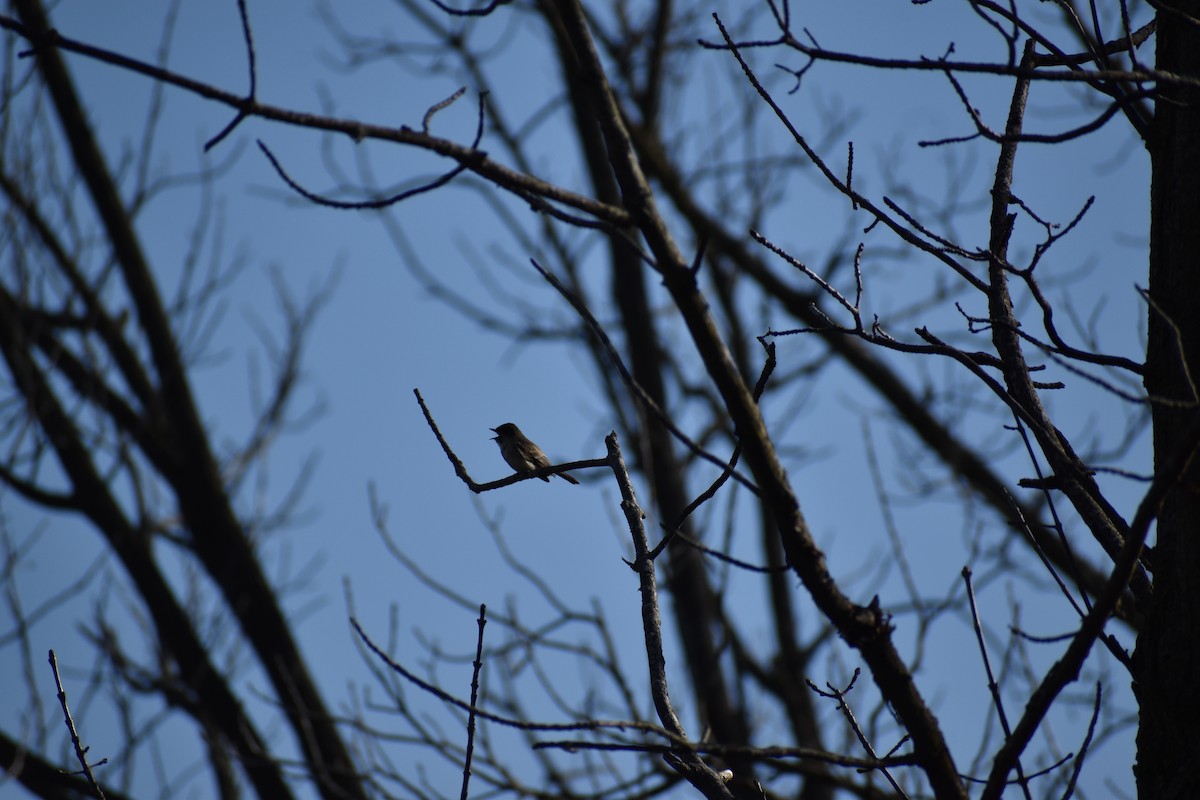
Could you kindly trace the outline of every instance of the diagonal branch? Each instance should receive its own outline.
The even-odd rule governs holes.
[[[891,625],[877,602],[865,607],[855,605],[839,589],[825,565],[824,555],[815,543],[753,397],[720,334],[687,260],[683,257],[660,214],[596,52],[584,13],[577,2],[561,3],[562,18],[580,64],[581,75],[591,99],[626,206],[646,240],[693,341],[732,418],[748,464],[762,492],[763,501],[778,525],[785,552],[817,605],[850,645],[860,650],[876,682],[908,730],[934,792],[943,798],[965,798],[966,794],[948,746],[935,719],[914,684],[910,672],[891,641]]]

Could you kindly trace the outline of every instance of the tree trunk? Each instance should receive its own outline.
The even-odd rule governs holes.
[[[1155,403],[1153,409],[1155,464],[1162,469],[1197,412],[1196,378],[1200,377],[1200,192],[1200,89],[1160,85],[1152,145],[1149,332],[1145,385]],[[1137,643],[1135,685],[1140,707],[1136,776],[1140,798],[1159,800],[1200,797],[1200,652],[1200,471],[1195,459],[1163,503],[1158,520],[1157,545],[1152,562],[1154,570],[1154,596],[1148,622]],[[1195,78],[1200,75],[1200,30],[1190,22],[1200,15],[1200,0],[1184,0],[1158,16],[1157,67],[1166,72]]]

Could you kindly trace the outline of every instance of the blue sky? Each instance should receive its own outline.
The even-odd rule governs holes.
[[[640,676],[635,582],[620,558],[628,555],[613,489],[606,483],[529,482],[476,499],[454,478],[411,393],[419,387],[447,438],[478,481],[507,475],[488,428],[513,420],[558,460],[600,457],[611,426],[590,366],[564,343],[511,342],[467,322],[425,291],[404,266],[377,214],[315,208],[289,195],[253,143],[261,138],[304,185],[322,192],[339,188],[324,147],[352,183],[364,157],[384,187],[435,174],[447,165],[412,150],[334,139],[251,120],[208,156],[200,146],[230,119],[227,109],[169,90],[152,169],[181,173],[233,159],[214,187],[225,231],[221,262],[244,261],[193,385],[219,448],[244,437],[267,364],[256,331],[279,331],[274,280],[300,301],[328,293],[307,345],[296,411],[322,412],[271,449],[267,480],[241,502],[277,504],[306,459],[317,459],[294,526],[262,544],[269,573],[305,576],[286,606],[301,618],[297,631],[333,706],[369,677],[351,646],[342,586],[349,584],[364,625],[384,637],[394,604],[406,652],[422,663],[421,639],[460,654],[474,648],[475,613],[436,598],[389,558],[371,522],[368,487],[389,507],[390,530],[412,560],[471,600],[498,609],[514,604],[532,621],[551,611],[500,559],[482,520],[497,520],[510,547],[572,604],[600,599],[610,619],[624,624],[622,653]],[[1141,313],[1132,288],[1145,280],[1147,159],[1116,121],[1077,148],[1023,147],[1014,190],[1048,218],[1067,222],[1092,193],[1100,198],[1078,233],[1059,246],[1053,295],[1070,298],[1085,316],[1106,296],[1101,329],[1104,345],[1137,358]],[[894,572],[871,585],[886,550],[875,493],[865,481],[863,417],[886,458],[885,477],[903,489],[896,465],[923,461],[909,437],[890,435],[881,401],[839,368],[828,371],[797,412],[781,397],[766,412],[792,444],[817,455],[791,468],[801,503],[836,572],[864,602],[877,590],[886,602],[904,599]],[[803,131],[818,141],[840,108],[854,119],[827,158],[844,165],[845,139],[856,142],[855,186],[882,195],[905,183],[931,199],[947,193],[946,148],[917,148],[916,141],[966,133],[968,122],[945,79],[822,65],[789,97],[790,79],[770,66],[799,59],[764,52],[755,61]],[[417,128],[426,108],[450,95],[462,82],[383,64],[352,73],[333,68],[337,47],[312,6],[273,1],[250,4],[258,55],[260,99],[273,104]],[[526,265],[530,254],[505,231],[467,180],[390,211],[429,271],[485,307],[497,302],[475,270],[482,270],[546,322],[572,323],[569,311]],[[951,8],[929,25],[911,5],[858,2],[812,9],[811,30],[824,47],[914,57],[979,46],[998,54],[968,10]],[[919,679],[951,731],[974,742],[988,702],[969,631],[957,616],[940,623],[928,641],[931,669]],[[247,84],[235,5],[183,2],[169,62],[172,69],[232,90]],[[853,220],[810,168],[786,182],[762,232],[815,263]],[[915,568],[932,594],[952,591],[969,550],[952,487],[944,487],[942,504],[896,507],[897,524],[919,558]],[[64,1],[52,13],[62,34],[151,59],[160,41],[162,11],[158,3]],[[127,152],[145,120],[149,86],[144,79],[71,57],[70,64],[109,153]],[[92,561],[95,538],[68,519],[44,518],[5,498],[4,515],[16,532],[46,524],[42,546],[17,581],[29,605]],[[531,30],[510,30],[500,19],[473,24],[484,43],[512,35],[520,42],[494,65],[501,106],[519,120],[554,90],[547,52]],[[680,141],[689,152],[717,151],[730,89],[737,74],[727,56],[709,52],[674,111],[696,124]],[[886,257],[895,242],[879,231],[863,237],[869,248],[867,309],[888,315],[936,280],[934,263]],[[197,214],[194,191],[170,191],[137,220],[165,287],[172,287]],[[1039,603],[1023,582],[998,580],[980,597],[986,614],[1002,632],[1017,593],[1034,633],[1051,634],[1070,629],[1060,603]],[[76,614],[56,614],[36,629],[35,655],[53,646],[78,679],[92,656],[75,629]],[[1069,434],[1112,440],[1119,408],[1073,384]],[[538,173],[576,189],[583,174],[559,128],[550,124],[537,135]],[[413,38],[413,24],[394,8],[357,5],[337,11],[348,29]],[[1129,791],[1132,751],[1128,733],[1106,744],[1111,761],[1087,776],[1096,797],[1104,780]],[[1001,125],[1010,82],[984,77],[963,81],[984,116]],[[435,118],[433,132],[467,142],[473,133],[476,97],[469,94]],[[986,147],[957,150],[975,207],[985,195],[993,156]],[[1071,89],[1035,90],[1038,125],[1069,127]],[[973,400],[955,411],[974,440],[1003,436],[994,408]],[[763,597],[757,579],[734,573],[726,596],[752,620]],[[956,220],[955,234],[976,247],[986,242],[985,208]],[[942,380],[951,364],[888,358],[910,376]],[[816,352],[806,339],[780,340],[781,369]],[[929,311],[921,320],[961,337],[961,325],[953,310]],[[467,691],[469,667],[443,676],[446,688]],[[1000,464],[1014,479],[1029,469],[1010,455]],[[1138,490],[1113,484],[1130,513]],[[1086,721],[1062,730],[1070,751]],[[778,131],[766,125],[768,146],[786,152]],[[0,674],[23,668],[0,651]],[[747,638],[767,643],[766,618]],[[753,544],[735,538],[735,550],[753,559]],[[717,31],[702,18],[695,27],[713,40]],[[1023,227],[1017,241],[1028,247],[1037,233]],[[1110,680],[1115,693],[1128,691],[1118,671]],[[263,691],[266,684],[249,670],[243,680]],[[106,749],[94,722],[93,753]],[[190,796],[204,796],[205,784],[192,781]],[[1086,282],[1071,277],[1095,264]],[[580,251],[585,271],[595,249]]]

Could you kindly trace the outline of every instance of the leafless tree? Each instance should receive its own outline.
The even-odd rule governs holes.
[[[154,556],[153,540],[171,541],[204,576],[267,676],[306,780],[323,796],[502,794],[622,799],[685,791],[714,797],[1072,797],[1096,764],[1092,751],[1136,724],[1137,756],[1124,751],[1142,798],[1200,796],[1194,729],[1197,618],[1193,453],[1200,444],[1195,385],[1200,201],[1200,4],[1052,4],[1053,11],[974,1],[950,11],[916,2],[908,13],[946,34],[944,50],[912,56],[826,46],[787,3],[735,4],[712,15],[701,6],[540,0],[461,7],[402,0],[406,38],[354,31],[331,3],[323,14],[351,69],[386,61],[468,87],[424,112],[420,129],[271,106],[257,98],[251,9],[241,9],[251,89],[243,95],[94,47],[67,31],[55,32],[36,0],[17,0],[0,25],[32,52],[37,72],[6,84],[7,98],[35,92],[61,126],[111,255],[89,261],[69,222],[76,195],[9,135],[2,176],[10,234],[0,305],[0,347],[7,369],[2,477],[11,492],[49,510],[79,513],[101,533],[135,589],[157,662],[134,659],[100,614],[95,645],[123,691],[152,696],[203,732],[214,782],[229,797],[246,784],[262,797],[290,797],[301,782],[286,755],[273,752],[203,642],[203,610],[185,607]],[[619,493],[641,618],[615,620],[603,601],[582,610],[561,599],[564,576],[537,575],[508,550],[502,526],[483,516],[506,563],[551,609],[550,623],[529,623],[514,609],[481,611],[474,649],[460,657],[431,646],[428,673],[359,620],[350,591],[351,620],[381,702],[363,686],[348,720],[334,718],[309,675],[251,542],[264,521],[238,518],[234,501],[248,470],[283,426],[311,308],[284,304],[287,340],[260,426],[233,458],[219,459],[196,407],[183,340],[222,289],[221,274],[198,275],[169,303],[128,222],[151,189],[121,199],[61,60],[63,51],[109,63],[227,106],[234,117],[208,144],[219,153],[252,117],[322,135],[420,149],[448,160],[443,175],[389,189],[368,169],[326,193],[259,142],[282,185],[311,203],[380,213],[401,257],[420,284],[490,335],[570,344],[587,358],[604,412],[606,455],[489,483],[477,482],[425,397],[414,404],[470,494],[569,468]],[[1148,275],[1111,258],[1082,273],[1064,253],[1112,188],[1097,171],[1077,208],[1061,218],[1020,168],[1033,147],[1071,158],[1102,130],[1149,163]],[[936,84],[954,109],[955,130],[918,143],[948,179],[940,201],[885,157],[854,148],[852,116],[831,107],[816,126],[797,115],[843,65],[901,81],[918,98]],[[882,531],[863,535],[863,548],[881,552],[861,575],[829,558],[807,511],[821,501],[802,477],[817,457],[796,444],[794,416],[843,374],[859,389],[861,429],[838,433],[865,453],[844,502],[878,504]],[[461,278],[429,268],[398,216],[406,203],[462,184],[507,225],[513,244],[502,256],[543,282],[535,302],[505,282],[512,271],[475,265],[493,301],[482,305]],[[557,91],[517,117],[524,87],[499,71],[532,37],[553,56]],[[24,786],[45,797],[90,790],[6,733],[3,759]],[[968,664],[991,711],[965,728],[927,687]],[[413,559],[391,533],[385,500],[371,496],[376,527],[397,561],[430,591],[473,610],[454,585]],[[816,235],[797,225],[789,194],[803,177],[842,228]],[[475,133],[461,140],[432,134],[433,120],[467,95],[477,101]],[[585,665],[596,686],[582,697],[561,692],[555,676],[564,661]],[[461,768],[462,786],[448,787],[406,767],[415,756]],[[1125,274],[1124,295],[1077,309],[1071,291],[1109,282]],[[1100,311],[1109,300],[1139,307],[1147,333],[1117,328]],[[438,666],[473,661],[471,693],[438,682]],[[548,125],[573,149],[548,167],[536,149]],[[1023,614],[1070,621],[1064,636],[1041,637],[1026,629]],[[1009,590],[1011,620],[981,611],[979,592]],[[635,628],[646,668],[630,669],[621,644]],[[967,555],[951,574],[929,551],[952,547]],[[766,598],[754,604],[729,599],[749,585]],[[436,720],[413,694],[445,703]],[[663,660],[675,638],[681,659]]]

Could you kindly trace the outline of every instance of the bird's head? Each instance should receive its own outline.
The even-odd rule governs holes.
[[[502,437],[516,435],[520,434],[519,428],[515,424],[508,422],[509,423],[504,423],[497,427],[490,429],[498,435],[492,439],[497,440]]]

